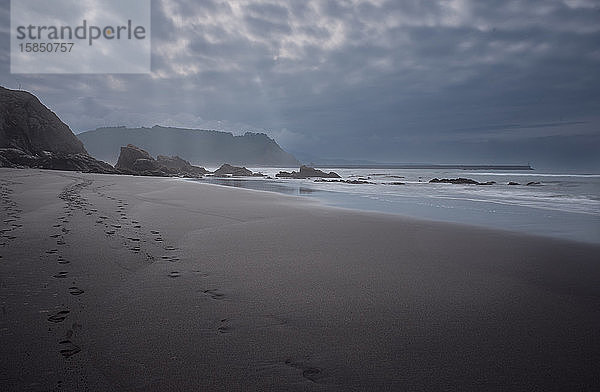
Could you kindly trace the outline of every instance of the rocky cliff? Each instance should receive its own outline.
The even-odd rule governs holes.
[[[0,167],[30,167],[63,170],[76,170],[93,172],[110,173],[116,172],[113,167],[89,156],[82,143],[62,121],[33,95],[25,91],[7,89],[0,86]]]

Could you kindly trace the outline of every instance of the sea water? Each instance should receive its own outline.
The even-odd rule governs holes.
[[[600,244],[600,174],[539,172],[535,171],[476,171],[448,169],[361,169],[327,169],[323,171],[335,171],[344,179],[352,180],[361,179],[373,184],[353,184],[330,182],[317,182],[313,179],[279,179],[274,176],[281,170],[290,171],[298,168],[249,168],[255,172],[260,172],[272,178],[224,178],[206,177],[200,181],[216,184],[316,198],[328,205],[347,208],[396,214],[423,219],[466,224]],[[472,179],[481,182],[495,181],[495,185],[460,185],[428,182],[434,178],[460,178]],[[521,185],[507,185],[510,181]]]

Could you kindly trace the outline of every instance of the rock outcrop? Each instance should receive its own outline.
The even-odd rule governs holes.
[[[166,157],[168,156],[158,155],[157,157],[157,161],[159,165],[168,169],[183,173],[188,173],[198,175],[202,175],[210,172],[204,168],[192,165],[187,161],[183,159],[178,156]]]
[[[326,173],[322,171],[308,166],[302,165],[299,170],[299,172],[294,171],[290,172],[280,171],[275,177],[284,178],[304,179],[311,178],[341,178],[337,173],[333,172]]]
[[[204,168],[191,165],[191,164],[178,156],[172,157],[160,156],[155,160],[148,152],[132,144],[126,146],[121,148],[119,158],[115,166],[121,173],[126,174],[149,176],[174,176],[191,177],[195,178],[200,177],[207,172]]]
[[[107,163],[97,160],[87,154],[67,154],[58,152],[45,152],[39,155],[28,154],[19,149],[11,148],[0,149],[0,167],[19,168],[33,168],[72,171],[77,171],[95,173],[115,174],[119,172],[112,167]]]
[[[239,167],[233,166],[229,164],[224,164],[218,169],[212,173],[215,176],[233,176],[238,177],[249,176],[253,176],[253,172],[248,169],[244,167]]]
[[[136,170],[135,164],[139,160],[143,161],[148,160],[152,162],[156,162],[155,161],[148,152],[132,144],[128,144],[127,146],[121,147],[119,157],[115,168],[122,170]],[[157,163],[153,168],[158,169]]]
[[[485,182],[480,182],[470,179],[466,178],[446,179],[441,179],[435,178],[431,180],[430,179],[429,183],[440,183],[457,184],[478,185],[493,185],[497,183],[493,181]]]
[[[15,148],[32,155],[39,154],[45,151],[69,154],[87,154],[83,144],[62,121],[33,95],[25,91],[7,89],[0,86],[0,148]]]
[[[88,155],[82,143],[62,121],[33,95],[25,91],[7,89],[0,86],[0,166],[22,168],[26,167],[61,170],[75,170],[87,172],[110,173],[117,173],[113,167]]]
[[[344,183],[356,185],[363,184],[374,184],[376,183],[365,180],[351,180],[335,179],[329,180],[321,178],[314,180],[314,182],[318,182],[337,183]]]

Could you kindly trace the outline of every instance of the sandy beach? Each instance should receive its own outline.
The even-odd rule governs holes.
[[[0,342],[1,347],[0,390],[9,391],[434,391],[438,390],[533,391],[599,390],[600,382],[600,246],[441,223],[413,220],[396,216],[331,208],[303,198],[168,179],[37,170],[0,169]]]

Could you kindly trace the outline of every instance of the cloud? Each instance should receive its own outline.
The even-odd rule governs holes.
[[[515,148],[518,143],[533,143],[541,137],[585,135],[571,143],[569,151],[576,151],[577,142],[598,133],[600,102],[599,8],[597,2],[581,0],[486,1],[452,0],[427,1],[339,0],[276,1],[154,0],[152,18],[152,75],[33,75],[28,77],[9,75],[7,33],[0,30],[0,73],[3,86],[15,87],[18,81],[36,93],[78,132],[107,124],[204,126],[266,130],[289,149],[319,156],[406,162],[468,159],[474,142],[497,140],[492,156],[516,159],[514,151],[521,151],[520,159],[526,162],[531,150]],[[564,157],[559,143],[546,143],[548,150],[536,155],[552,164],[554,155]],[[1,0],[0,26],[9,26],[7,0]],[[581,154],[589,154],[587,146],[581,145]]]

